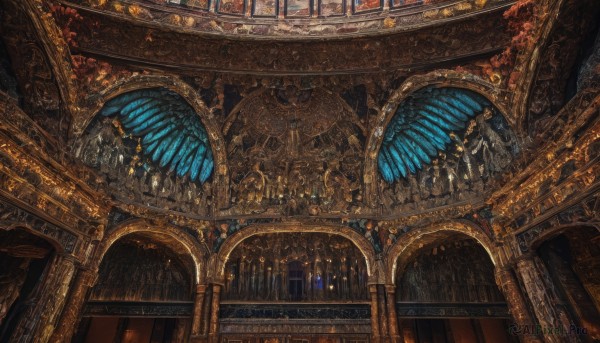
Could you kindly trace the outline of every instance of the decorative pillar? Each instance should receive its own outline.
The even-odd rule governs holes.
[[[571,321],[565,311],[559,308],[560,305],[556,303],[556,297],[553,296],[552,290],[547,288],[549,283],[545,281],[543,275],[548,275],[545,269],[541,272],[538,265],[535,261],[535,256],[528,255],[521,257],[517,263],[517,270],[523,282],[527,295],[533,305],[535,315],[542,328],[550,329],[551,328],[570,328]],[[576,342],[577,338],[574,336],[544,335],[543,338],[545,342],[555,343],[562,342]]]
[[[378,301],[378,310],[379,318],[380,334],[382,342],[389,343],[390,341],[388,327],[388,322],[386,304],[385,293],[385,289],[384,285],[377,285]]]
[[[372,331],[373,343],[380,343],[380,334],[379,325],[378,306],[377,302],[378,298],[377,293],[377,285],[371,284],[369,287],[370,296],[371,304],[371,323]]]
[[[192,336],[198,336],[202,334],[202,313],[205,293],[206,289],[206,285],[197,285],[195,298],[194,305],[192,327]]]
[[[51,337],[50,342],[55,343],[70,342],[74,332],[79,323],[81,316],[81,312],[83,308],[88,290],[94,285],[97,278],[97,269],[80,269],[78,272],[66,303],[61,317],[56,329]]]
[[[496,282],[500,289],[503,293],[509,306],[509,310],[517,326],[521,328],[534,328],[535,322],[528,309],[524,298],[518,284],[518,281],[510,268],[504,267],[497,267],[495,270],[495,274]],[[523,342],[530,343],[540,343],[543,341],[540,338],[533,334],[524,334],[522,337]]]
[[[547,265],[552,271],[554,281],[557,287],[561,290],[570,306],[572,313],[578,320],[579,325],[587,331],[586,335],[592,340],[600,340],[600,314],[596,308],[594,302],[569,264],[565,259],[558,254],[557,247],[553,245],[540,255],[550,264]]]
[[[385,285],[387,305],[387,310],[389,318],[389,335],[392,343],[400,343],[402,340],[399,334],[399,330],[396,310],[395,301],[395,286],[390,284],[391,285]]]
[[[221,285],[217,284],[213,284],[212,302],[211,311],[210,325],[209,332],[209,343],[217,343],[218,341],[219,320],[219,316],[220,298]]]
[[[64,306],[67,293],[75,272],[75,259],[70,255],[59,254],[55,257],[51,265],[47,267],[44,277],[43,285],[39,285],[37,290],[33,297],[32,301],[25,310],[18,324],[13,333],[10,342],[21,343],[29,342],[44,343],[48,342],[55,328],[61,312]]]

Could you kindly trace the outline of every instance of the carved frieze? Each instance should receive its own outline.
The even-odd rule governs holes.
[[[295,304],[292,306],[285,304],[237,304],[226,302],[221,304],[220,309],[220,317],[224,319],[251,319],[249,318],[279,319],[370,319],[370,304]]]
[[[505,24],[500,11],[493,11],[444,26],[423,28],[418,31],[347,40],[315,41],[282,41],[274,48],[272,42],[260,40],[228,40],[207,36],[199,36],[187,33],[156,29],[143,25],[141,20],[134,23],[96,12],[78,9],[85,22],[99,22],[98,28],[77,33],[78,52],[117,58],[134,64],[160,65],[164,68],[192,74],[207,71],[223,71],[234,73],[278,75],[287,74],[335,74],[391,72],[401,69],[412,69],[460,58],[465,58],[501,50],[511,38],[502,30],[497,30]],[[136,44],[115,44],[124,38]]]
[[[505,304],[484,304],[480,305],[472,304],[463,306],[447,304],[421,304],[399,303],[396,306],[397,315],[402,318],[433,318],[437,317],[444,318],[452,317],[467,318],[511,318],[508,308]]]
[[[188,318],[192,316],[193,302],[162,303],[158,302],[154,303],[150,302],[120,302],[98,301],[89,301],[86,305],[82,316],[110,316],[133,317],[158,317],[177,318],[181,317]]]

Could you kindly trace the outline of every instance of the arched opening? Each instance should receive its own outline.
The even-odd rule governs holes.
[[[46,278],[49,262],[55,254],[55,250],[51,244],[45,240],[24,230],[15,229],[8,231],[0,230],[0,342],[9,342],[12,334],[26,309],[33,304],[42,284]]]
[[[176,249],[171,237],[163,236],[160,241],[156,235],[151,237],[139,232],[124,236],[112,245],[106,253],[100,265],[97,282],[91,291],[83,314],[84,318],[74,341],[87,343],[112,341],[129,342],[182,342],[187,340],[190,330],[193,305],[194,263],[190,256]]]
[[[585,329],[587,334],[580,336],[583,342],[592,342],[600,339],[600,244],[600,232],[594,227],[575,227],[545,241],[538,247],[537,252],[548,272],[549,277],[558,298],[558,302],[563,305],[578,328]]]
[[[495,282],[494,265],[485,249],[474,239],[463,234],[447,232],[432,239],[425,239],[402,257],[395,276],[397,285],[396,298],[396,307],[400,325],[406,340],[417,342],[513,342],[515,338],[508,334],[508,328],[510,315],[504,297]]]
[[[302,340],[323,339],[354,339],[365,342],[370,332],[370,306],[367,288],[368,277],[365,258],[359,249],[348,239],[338,235],[314,232],[280,232],[253,235],[240,242],[231,252],[225,266],[225,281],[220,310],[220,333],[224,342],[235,341],[259,337],[284,341],[289,337]]]

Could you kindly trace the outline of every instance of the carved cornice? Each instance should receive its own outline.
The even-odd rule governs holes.
[[[590,226],[595,227],[600,231],[600,182],[593,187],[596,193],[588,194],[576,198],[571,201],[572,205],[561,211],[556,211],[551,216],[545,216],[544,220],[537,221],[540,223],[530,225],[515,236],[521,253],[525,254],[536,247],[539,243],[552,236],[558,234],[568,227],[575,227]]]
[[[98,200],[105,197],[80,181],[80,175],[76,175],[70,170],[62,165],[69,164],[62,152],[55,150],[54,142],[10,100],[4,98],[0,103],[0,116],[2,120],[0,126],[0,143],[2,147],[0,166],[0,174],[5,181],[1,183],[1,189],[6,193],[40,212],[62,223],[72,231],[77,232],[86,237],[97,234],[98,226],[105,221],[108,213],[108,205]],[[80,168],[78,172],[85,172],[85,168]]]
[[[98,27],[77,32],[78,51],[85,54],[120,60],[132,65],[139,65],[190,74],[206,71],[220,71],[230,73],[264,75],[318,75],[389,72],[401,69],[418,69],[454,60],[493,53],[499,51],[509,44],[510,37],[503,29],[505,23],[500,10],[482,14],[476,17],[447,23],[443,26],[427,27],[414,32],[402,32],[391,35],[382,35],[371,37],[325,41],[320,40],[299,42],[295,41],[278,41],[275,49],[272,41],[266,40],[241,41],[168,30],[163,27],[154,27],[142,21],[131,22],[101,13],[79,9],[84,22],[98,22]],[[132,44],[121,44],[124,38]]]

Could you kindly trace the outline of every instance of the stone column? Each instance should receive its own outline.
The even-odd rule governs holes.
[[[548,329],[561,327],[569,329],[571,322],[564,310],[560,309],[555,296],[553,294],[553,290],[548,288],[549,283],[543,279],[545,279],[543,275],[548,275],[545,269],[541,272],[539,268],[539,264],[534,261],[537,257],[528,255],[521,257],[517,263],[517,270],[523,282],[525,290],[533,306],[535,315],[542,329]],[[544,341],[552,343],[565,342],[577,342],[576,336],[568,336],[551,335],[543,335]]]
[[[372,340],[373,343],[380,343],[379,317],[378,314],[378,306],[377,299],[378,301],[377,289],[377,285],[371,284],[369,287],[370,296],[371,304],[371,314]]]
[[[20,343],[30,342],[45,343],[49,341],[63,308],[68,291],[75,272],[75,259],[70,255],[61,254],[56,256],[48,267],[43,277],[43,284],[38,285],[31,302],[25,310],[17,326],[14,331],[10,341]]]
[[[495,274],[496,282],[506,299],[511,314],[518,329],[527,328],[525,327],[534,328],[535,322],[529,311],[515,275],[510,268],[504,267],[497,267],[495,270]],[[532,334],[523,334],[521,337],[523,342],[538,343],[543,342],[540,338]]]
[[[387,310],[389,318],[389,332],[390,338],[392,343],[399,343],[402,341],[399,332],[398,322],[395,303],[396,303],[395,298],[395,286],[390,284],[391,285],[385,285],[387,305]]]
[[[69,297],[66,302],[61,318],[50,340],[53,343],[70,342],[73,334],[77,327],[81,318],[81,314],[86,298],[87,292],[95,283],[98,274],[96,269],[80,269],[78,272],[74,282],[69,293]]]
[[[384,285],[377,285],[378,301],[378,308],[379,320],[380,334],[382,342],[389,343],[390,341],[389,333],[388,328],[388,321],[386,305],[385,293],[385,289]]]
[[[219,317],[220,297],[221,285],[217,284],[213,284],[212,302],[211,311],[210,325],[209,330],[209,343],[217,343],[219,334],[218,332],[219,328]]]
[[[192,327],[192,336],[198,336],[202,334],[202,312],[206,287],[206,285],[197,285],[195,298],[194,305]]]

